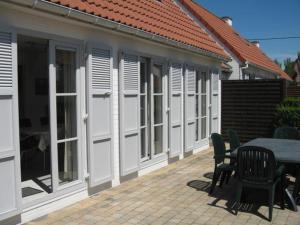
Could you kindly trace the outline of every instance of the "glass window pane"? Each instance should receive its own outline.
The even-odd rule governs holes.
[[[200,76],[199,78],[199,73],[197,70],[196,75],[196,84],[195,82],[196,88],[196,93],[199,93],[199,80]]]
[[[58,166],[59,184],[61,185],[78,179],[78,166],[77,145],[77,141],[72,141],[68,142],[60,143],[58,145]]]
[[[140,65],[140,91],[141,93],[145,93],[146,79],[146,64],[143,62],[141,62]]]
[[[56,87],[57,93],[75,93],[76,91],[76,52],[64,50],[57,49],[56,52]]]
[[[58,140],[60,140],[70,138],[77,137],[77,126],[76,111],[77,113],[76,104],[76,96],[58,96],[57,99],[57,134]]]
[[[199,128],[198,130],[199,125],[199,121],[200,120],[196,119],[196,126],[195,139],[197,142],[199,139]]]
[[[206,117],[205,117],[201,119],[201,139],[205,139],[206,137],[206,131],[207,133],[206,128]]]
[[[207,111],[206,108],[207,110],[206,95],[202,95],[201,98],[201,114],[202,116],[206,116]]]
[[[154,124],[159,124],[163,122],[162,115],[163,115],[162,112],[162,96],[154,96]]]
[[[199,96],[198,95],[194,96],[197,98],[195,98],[196,104],[196,117],[199,117]]]
[[[163,152],[163,145],[162,147],[163,139],[163,126],[156,126],[158,127],[154,127],[154,155],[159,154]]]
[[[145,118],[146,114],[145,116],[146,110],[146,104],[145,100],[146,96],[140,96],[140,114],[141,126],[144,126],[145,124]]]
[[[146,129],[144,128],[142,129],[141,130],[141,158],[145,158],[147,156],[146,147]]]
[[[202,72],[201,87],[201,93],[203,93],[203,94],[207,92],[206,77],[206,72]]]
[[[162,67],[163,66],[154,64],[153,67],[153,84],[154,88],[153,86],[154,93],[162,93]]]

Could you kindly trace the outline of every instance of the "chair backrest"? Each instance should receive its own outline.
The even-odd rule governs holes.
[[[293,127],[279,127],[281,128],[277,128],[274,133],[273,137],[279,139],[291,139],[298,140],[300,139],[300,135],[298,129]]]
[[[238,135],[236,131],[232,129],[228,129],[227,132],[229,138],[230,148],[232,150],[236,149],[241,146],[240,141]]]
[[[226,150],[224,141],[221,135],[217,133],[212,133],[211,136],[212,141],[214,149],[214,156],[216,164],[218,164],[224,161],[225,155]]]
[[[243,146],[238,149],[238,158],[237,171],[239,180],[251,183],[258,184],[271,183],[274,181],[276,169],[276,162],[274,154],[271,150],[265,148],[253,146]]]

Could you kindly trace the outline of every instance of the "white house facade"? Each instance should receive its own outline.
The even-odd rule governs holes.
[[[0,187],[0,224],[14,224],[26,222],[85,198],[102,190],[118,185],[122,182],[165,166],[172,162],[209,147],[209,133],[220,131],[220,83],[219,76],[222,62],[228,62],[227,57],[177,42],[92,15],[47,1],[22,1],[14,0],[0,3]]]

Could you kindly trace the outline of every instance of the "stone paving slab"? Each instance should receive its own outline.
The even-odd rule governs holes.
[[[237,216],[232,214],[229,208],[233,204],[235,197],[235,182],[232,178],[229,184],[221,188],[217,187],[213,196],[208,196],[208,191],[210,186],[213,167],[212,150],[210,149],[176,162],[166,167],[152,173],[121,184],[120,186],[106,190],[94,196],[29,223],[27,224],[42,225],[50,224],[57,225],[90,225],[94,224],[105,225],[116,225],[120,224],[129,225],[139,224],[144,225],[152,224],[159,225],[173,225],[177,224],[184,225],[192,224],[223,225],[260,225],[269,224],[282,225],[286,224],[291,225],[300,225],[300,212],[294,212],[288,209],[281,210],[279,206],[275,205],[273,213],[273,219],[272,224],[265,219],[268,217],[268,207],[263,205],[254,206],[246,203],[242,204],[241,209]]]

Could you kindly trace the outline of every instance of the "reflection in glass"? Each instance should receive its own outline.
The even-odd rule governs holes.
[[[205,139],[207,137],[206,132],[206,117],[205,117],[201,119],[201,139]]]
[[[78,161],[77,150],[77,141],[72,141],[68,142],[58,143],[58,160],[59,184],[61,185],[78,179],[78,169],[77,165]]]
[[[197,70],[196,77],[196,93],[199,93],[199,84],[200,76],[198,71]]]
[[[146,66],[144,62],[141,62],[140,65],[140,91],[141,93],[145,93],[146,79]]]
[[[76,96],[58,96],[57,99],[57,134],[58,140],[66,139],[70,138],[77,137],[77,124],[76,111],[77,113],[76,104]]]
[[[204,94],[205,94],[207,90],[206,79],[206,72],[202,72],[201,87],[201,93]]]
[[[154,93],[162,93],[162,67],[163,66],[159,65],[154,64],[153,67],[153,83],[154,89],[153,87]]]
[[[145,158],[147,156],[146,153],[147,155],[146,150],[146,128],[142,128],[141,131],[141,158]]]
[[[140,96],[140,110],[141,122],[141,126],[144,126],[145,124],[146,110],[145,97],[147,96]]]
[[[57,93],[75,93],[76,91],[76,52],[58,49],[56,49],[56,87]]]
[[[196,112],[196,117],[200,116],[199,115],[199,103],[198,99],[199,101],[199,96],[197,95],[195,96],[196,100],[196,108],[195,106]]]
[[[196,119],[196,127],[195,136],[195,140],[198,141],[199,139],[199,119]]]
[[[154,96],[154,124],[159,124],[163,122],[162,115],[162,96],[158,95],[160,96]]]
[[[201,98],[201,114],[202,116],[206,116],[206,110],[207,106],[206,99],[206,95],[202,95]]]
[[[154,128],[154,153],[155,155],[159,154],[163,152],[163,145],[162,147],[163,140],[163,136],[162,134],[163,130],[163,126],[157,126],[155,127]]]

